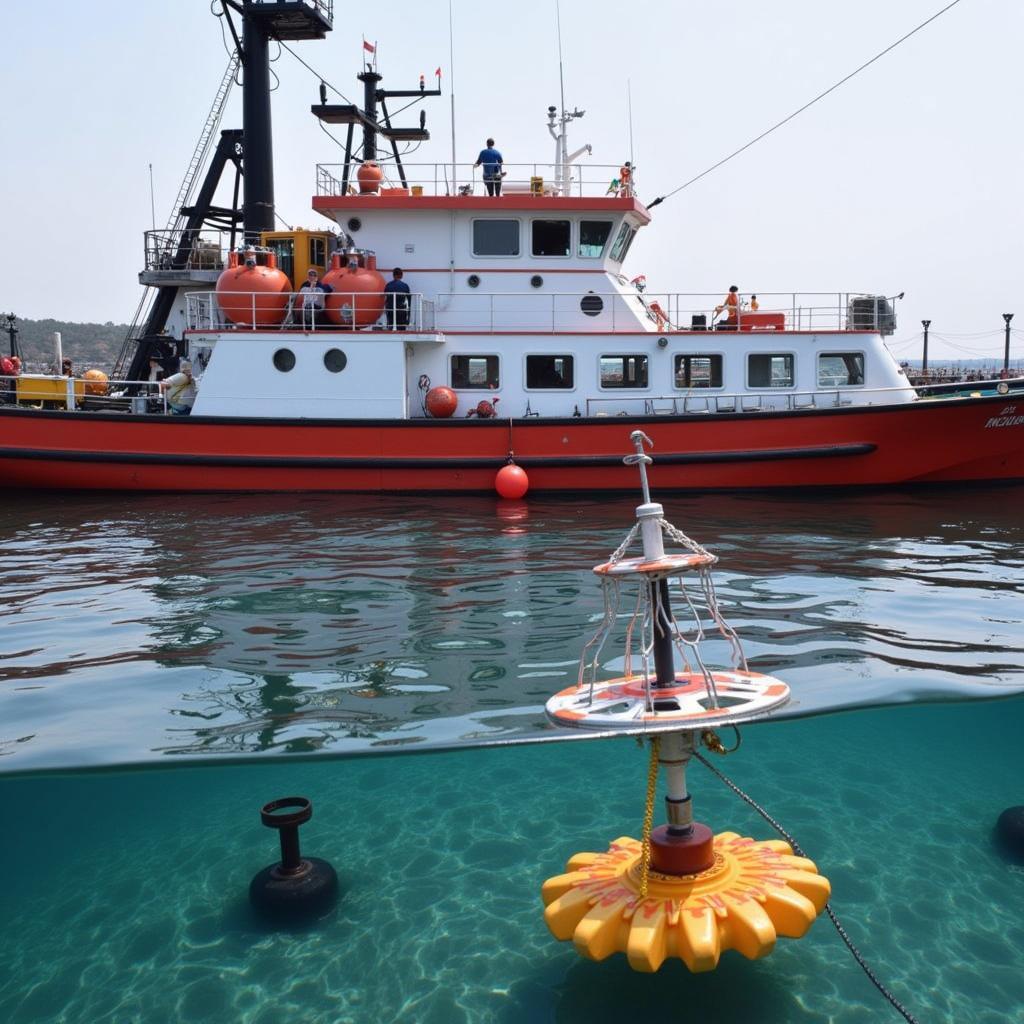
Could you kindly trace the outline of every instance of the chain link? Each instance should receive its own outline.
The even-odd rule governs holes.
[[[640,892],[641,898],[646,898],[648,893],[648,883],[651,855],[651,844],[650,839],[653,822],[654,808],[656,793],[660,751],[660,737],[654,735],[651,739],[651,752],[648,770],[647,788],[642,837]]]

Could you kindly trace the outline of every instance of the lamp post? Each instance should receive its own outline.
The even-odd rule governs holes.
[[[926,377],[928,372],[928,334],[931,320],[925,319],[921,321],[923,328],[923,347],[922,370],[922,375]]]
[[[1010,333],[1011,331],[1010,324],[1014,314],[1012,313],[1002,313],[1005,324],[1004,372],[1006,376],[1009,376]]]

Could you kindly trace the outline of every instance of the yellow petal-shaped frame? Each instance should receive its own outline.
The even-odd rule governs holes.
[[[778,840],[756,841],[725,831],[714,838],[714,864],[701,874],[678,876],[649,873],[647,898],[640,898],[640,843],[626,836],[613,841],[606,853],[579,853],[570,858],[566,873],[547,879],[542,889],[546,923],[557,940],[572,940],[581,955],[597,961],[622,951],[635,971],[655,972],[667,958],[681,958],[692,972],[714,970],[723,951],[733,949],[752,960],[769,954],[779,936],[797,938],[805,934],[830,897],[830,886],[811,860],[793,855],[789,845]]]

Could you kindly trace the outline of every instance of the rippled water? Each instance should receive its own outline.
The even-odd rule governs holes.
[[[632,974],[621,957],[593,965],[551,938],[543,924],[538,888],[576,850],[603,850],[615,836],[640,834],[647,756],[628,739],[393,757],[394,753],[558,737],[542,720],[542,701],[575,678],[576,660],[601,608],[590,567],[616,545],[632,518],[632,501],[533,501],[512,507],[481,498],[272,497],[64,498],[20,496],[4,504],[0,596],[0,794],[8,811],[0,858],[6,896],[0,903],[0,1019],[6,1024],[117,1022],[376,1024],[381,1021],[600,1024],[651,1016],[746,1024],[864,1024],[899,1019],[870,985],[825,920],[754,964],[728,953],[715,973],[692,977],[676,962],[652,977]],[[1024,871],[993,848],[991,827],[1003,807],[1024,803],[1024,544],[1023,489],[800,498],[702,497],[666,499],[667,515],[721,557],[715,579],[728,618],[740,631],[753,667],[786,678],[796,695],[785,720],[746,727],[741,751],[718,763],[790,829],[833,884],[833,906],[878,974],[923,1023],[1000,1024],[1024,1019]],[[302,848],[336,864],[344,895],[331,915],[305,931],[272,932],[252,917],[245,898],[249,878],[275,857],[275,837],[259,825],[258,806],[287,793],[306,793],[316,805]],[[764,839],[771,829],[697,764],[689,774],[699,819]],[[807,718],[821,708],[870,707],[851,713]],[[286,755],[377,753],[361,760]],[[1007,699],[959,704],[980,694]]]
[[[5,542],[0,586],[0,763],[8,770],[287,753],[346,753],[554,737],[540,710],[547,696],[576,680],[576,662],[601,610],[600,591],[589,569],[616,546],[633,520],[632,501],[537,501],[508,505],[484,498],[170,496],[144,499],[14,498],[0,517]],[[726,616],[739,630],[754,669],[784,676],[795,695],[784,716],[852,706],[1021,691],[1024,641],[1024,490],[1007,488],[956,494],[946,491],[790,499],[708,496],[667,500],[667,516],[721,556],[715,580]]]

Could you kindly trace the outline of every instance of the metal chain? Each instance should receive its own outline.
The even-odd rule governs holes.
[[[621,560],[621,559],[636,537],[639,530],[639,521],[632,526],[632,527],[622,542],[609,558],[609,562],[614,564]]]
[[[710,557],[710,553],[706,549],[668,521],[662,518],[661,523],[662,530],[673,540],[682,546],[694,553]]]
[[[825,910],[842,940],[856,961],[879,992],[909,1024],[919,1024],[917,1018],[899,1002],[897,998],[890,992],[875,974],[862,955],[849,937],[829,903],[826,903]],[[693,755],[729,788],[757,812],[790,846],[796,855],[806,857],[805,853],[793,837],[763,808],[722,772],[713,765],[699,752],[695,751]]]
[[[646,898],[648,893],[648,883],[651,855],[651,846],[650,837],[653,823],[654,807],[656,794],[660,749],[660,737],[654,735],[651,739],[651,752],[648,771],[646,800],[642,836],[640,891],[641,898]]]

